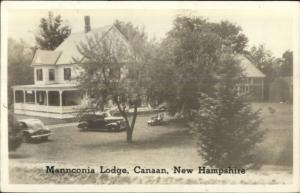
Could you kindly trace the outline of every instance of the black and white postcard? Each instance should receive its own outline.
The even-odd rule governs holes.
[[[299,136],[299,90],[300,62],[299,58],[300,42],[300,2],[193,2],[173,1],[168,2],[54,1],[3,1],[1,5],[1,191],[6,192],[299,192]]]

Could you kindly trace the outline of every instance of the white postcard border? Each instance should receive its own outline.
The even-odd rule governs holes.
[[[299,101],[300,97],[300,65],[295,65],[300,63],[299,56],[300,44],[299,33],[300,29],[299,18],[300,18],[299,11],[300,7],[298,2],[63,2],[59,1],[49,2],[20,2],[1,2],[1,80],[1,191],[7,192],[12,191],[16,192],[20,191],[25,192],[112,192],[200,192],[198,191],[212,192],[296,192],[300,191],[299,182],[299,175],[300,171],[299,166],[300,145],[299,140],[300,136],[299,127],[300,122],[299,117],[300,117],[299,110],[300,105]],[[9,184],[8,159],[8,155],[7,116],[7,43],[8,31],[7,33],[8,18],[7,14],[9,9],[194,9],[201,6],[201,9],[245,9],[266,8],[274,10],[289,9],[295,12],[294,17],[294,29],[293,33],[294,37],[294,75],[293,79],[294,87],[293,124],[294,128],[293,132],[293,183],[285,185],[57,185],[53,185]]]

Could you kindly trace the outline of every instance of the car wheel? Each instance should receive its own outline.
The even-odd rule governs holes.
[[[80,128],[80,132],[84,132],[87,131],[87,126],[85,125]]]
[[[119,131],[119,127],[117,126],[111,126],[111,131],[115,132]]]
[[[44,137],[40,138],[44,141],[48,141],[48,136],[46,136]]]
[[[27,143],[30,142],[30,138],[31,139],[29,134],[25,133],[23,136],[23,142]]]

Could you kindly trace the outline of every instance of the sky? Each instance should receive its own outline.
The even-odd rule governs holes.
[[[295,31],[293,23],[293,13],[287,10],[248,9],[202,9],[187,9],[183,10],[177,9],[143,9],[99,9],[95,10],[77,9],[60,10],[56,9],[49,10],[45,9],[33,9],[29,10],[15,9],[8,12],[8,36],[17,39],[21,38],[30,44],[34,44],[34,36],[37,32],[39,23],[42,17],[47,17],[48,11],[52,11],[55,15],[60,14],[65,24],[69,25],[73,32],[79,32],[84,30],[84,16],[89,15],[91,19],[91,27],[95,28],[107,25],[111,25],[117,19],[123,21],[130,21],[135,25],[144,28],[149,37],[155,37],[159,40],[165,37],[166,33],[172,28],[173,20],[179,15],[199,16],[207,19],[211,22],[219,22],[223,20],[227,20],[240,26],[243,32],[249,39],[248,47],[256,46],[262,44],[277,57],[281,57],[283,52],[287,50],[293,50],[293,31]]]

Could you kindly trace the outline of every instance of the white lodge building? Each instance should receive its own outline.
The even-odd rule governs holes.
[[[113,25],[91,30],[90,25],[90,20],[89,16],[85,16],[85,32],[77,33],[73,33],[58,46],[54,51],[42,50],[37,50],[34,56],[31,64],[34,69],[34,85],[23,85],[13,86],[14,98],[14,111],[16,114],[20,114],[58,118],[68,118],[76,116],[76,114],[81,106],[84,105],[84,98],[77,88],[76,79],[80,72],[78,65],[74,62],[74,58],[81,60],[83,58],[76,48],[78,44],[87,40],[87,37],[95,37],[96,35],[100,38],[109,38],[116,41],[114,42],[122,43],[129,49],[129,44],[125,36],[120,32],[118,28]]]
[[[76,78],[80,72],[79,66],[74,62],[74,58],[80,60],[84,57],[77,51],[77,45],[87,40],[87,37],[93,37],[97,35],[100,38],[107,38],[117,43],[116,48],[121,44],[130,52],[131,47],[128,42],[125,36],[120,32],[118,28],[113,25],[91,30],[90,25],[90,20],[89,16],[85,16],[85,32],[77,33],[73,33],[58,46],[54,51],[42,50],[37,50],[32,61],[32,66],[34,69],[34,85],[23,85],[13,86],[14,98],[14,113],[19,114],[59,118],[70,118],[75,116],[80,108],[86,104],[85,96],[82,96],[77,87]],[[245,93],[252,92],[252,95],[255,100],[262,100],[264,91],[264,81],[265,75],[261,72],[246,58],[238,54],[237,58],[241,61],[241,65],[244,70],[246,78],[244,82],[238,88],[240,93]]]

